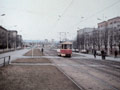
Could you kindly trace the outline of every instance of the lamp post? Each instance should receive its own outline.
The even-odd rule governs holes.
[[[8,30],[7,32],[7,51],[8,49]]]
[[[110,55],[110,34],[109,29],[107,29],[108,31],[108,40],[107,44],[108,42],[107,47],[107,54]]]

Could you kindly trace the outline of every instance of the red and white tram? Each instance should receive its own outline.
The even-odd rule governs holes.
[[[72,53],[72,42],[62,42],[64,43],[60,43],[59,49],[57,49],[57,52],[59,56],[67,56],[71,57]]]

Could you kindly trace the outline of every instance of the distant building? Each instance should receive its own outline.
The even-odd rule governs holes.
[[[16,50],[17,44],[17,31],[13,30],[14,31],[9,30],[8,33],[8,42],[9,48],[15,48]]]
[[[120,51],[120,16],[116,17],[115,17],[106,21],[98,23],[98,30],[100,31],[100,35],[101,43],[102,48],[106,48],[104,49],[108,51],[108,53],[111,52],[112,54],[115,49],[119,49],[119,53]]]
[[[109,19],[109,20],[98,23],[98,28],[84,28],[77,31],[77,46],[79,50],[86,49],[90,51],[93,51],[93,49],[100,50],[104,49],[108,55],[111,54],[113,54],[114,50],[116,50],[116,48],[119,52],[120,54],[120,17],[114,17],[116,18]]]
[[[10,49],[12,48],[16,49],[18,47],[22,47],[22,36],[21,35],[17,35],[17,31],[15,30],[8,30],[1,26],[0,27],[0,49],[6,49],[10,48]]]
[[[79,46],[77,46],[79,50],[79,51],[83,49],[89,49],[90,47],[90,42],[89,44],[91,33],[92,35],[92,31],[96,29],[94,28],[84,28],[77,31],[77,45]]]
[[[51,43],[54,43],[56,41],[53,39],[52,38]]]
[[[107,27],[110,28],[116,29],[120,29],[120,17],[114,17],[116,18],[109,19],[107,22]]]
[[[95,28],[84,28],[79,30],[78,29],[77,34],[81,35],[80,34],[92,32]]]
[[[111,19],[110,19],[107,21],[105,21],[98,23],[98,27],[101,31],[102,30],[106,28],[108,28],[111,29],[109,28],[116,29],[120,29],[120,17],[116,17]]]
[[[47,44],[49,43],[47,38],[46,40],[45,38],[44,43]]]
[[[22,38],[22,36],[21,35],[17,35],[17,41],[16,39],[17,45],[17,47],[22,47],[22,41],[23,43]]]
[[[1,26],[0,27],[0,49],[4,49],[7,48],[7,30]]]
[[[98,28],[101,30],[105,29],[106,27],[107,29],[107,21],[103,21],[103,22],[98,23]]]

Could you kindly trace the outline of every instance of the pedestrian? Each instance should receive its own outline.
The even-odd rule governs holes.
[[[117,58],[118,52],[119,51],[115,50],[114,55],[115,58]]]
[[[97,54],[95,49],[94,48],[93,55],[94,53],[94,58],[96,58],[96,54]]]
[[[104,50],[102,50],[101,53],[102,59],[105,59],[105,55],[106,57],[105,53],[106,54]]]
[[[41,50],[41,51],[43,55],[44,50],[43,47]]]
[[[88,51],[90,50],[86,49],[87,54],[90,52]]]

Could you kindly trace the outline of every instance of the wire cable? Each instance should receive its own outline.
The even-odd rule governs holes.
[[[76,24],[76,26],[85,21],[92,18],[94,16],[110,8],[111,8],[117,4],[119,4],[120,2],[120,0],[118,0],[118,1],[114,3],[109,6],[108,6],[97,12],[88,17]]]
[[[74,0],[71,0],[71,1],[65,9],[61,15],[58,15],[58,19],[56,20],[53,28],[55,28],[58,24],[58,23],[60,20],[62,18],[69,8],[73,3]]]

